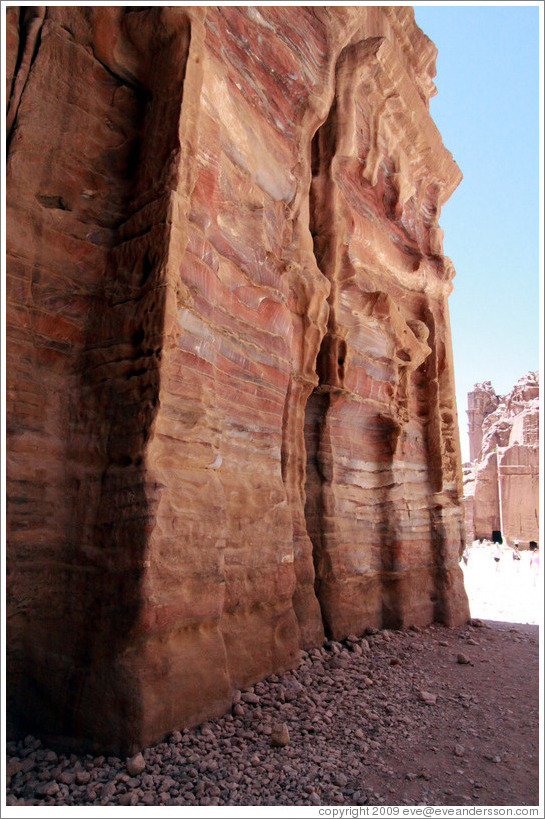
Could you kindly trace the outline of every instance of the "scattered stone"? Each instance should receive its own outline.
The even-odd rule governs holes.
[[[460,664],[471,664],[471,662],[470,658],[466,655],[460,652],[457,656],[457,663]]]
[[[54,796],[59,790],[59,784],[55,781],[49,781],[40,784],[37,786],[35,792],[37,796]]]
[[[22,769],[22,765],[20,761],[16,758],[12,758],[7,762],[6,767],[6,776],[9,778],[14,775],[18,773]]]
[[[248,692],[250,693],[242,693],[241,697],[242,701],[248,703],[252,704],[256,704],[260,702],[259,696],[258,696],[254,693]]]
[[[111,799],[116,792],[116,786],[115,782],[111,781],[105,784],[101,792],[101,800],[107,800]]]
[[[290,736],[288,727],[286,723],[281,723],[283,724],[273,726],[271,731],[270,740],[271,747],[282,747],[288,745],[290,741]]]
[[[416,800],[437,804],[448,789],[461,804],[464,796],[463,786],[448,777],[463,777],[466,796],[478,790],[483,804],[490,796],[489,788],[500,782],[495,765],[510,758],[489,752],[485,760],[482,746],[493,747],[503,739],[493,715],[501,719],[501,730],[518,720],[521,707],[529,721],[533,702],[512,698],[515,687],[505,689],[499,703],[480,696],[477,682],[467,683],[465,674],[453,681],[448,665],[435,665],[411,651],[416,641],[440,657],[438,634],[424,629],[421,635],[405,631],[394,634],[396,658],[402,660],[404,673],[390,673],[392,644],[378,640],[363,659],[347,649],[359,642],[331,643],[325,655],[308,652],[297,669],[262,681],[243,693],[257,696],[258,702],[239,700],[242,716],[226,715],[193,728],[172,733],[167,740],[141,753],[141,773],[129,773],[127,761],[112,757],[53,756],[46,748],[35,748],[35,739],[11,747],[6,762],[8,804],[156,806],[162,805],[197,806],[258,804],[309,805],[386,804],[393,796],[410,805]],[[477,717],[490,708],[492,731],[482,738],[478,722],[465,723],[459,707],[471,707]],[[393,774],[394,761],[387,756],[393,742],[400,752],[397,766],[409,772],[400,781]],[[380,795],[352,789],[365,780],[382,787]],[[449,644],[468,639],[467,629],[454,629]],[[419,768],[422,750],[428,752],[425,770]],[[449,757],[460,767],[446,771]],[[332,670],[331,661],[335,658],[343,667]],[[424,710],[423,703],[441,707]],[[265,750],[269,746],[281,749],[279,753]],[[500,634],[496,651],[502,653]]]
[[[143,773],[146,768],[146,763],[141,752],[130,758],[127,758],[125,766],[128,774],[132,777],[135,777]]]
[[[138,804],[139,797],[137,792],[129,791],[126,793],[118,795],[118,801],[121,806],[134,806]]]

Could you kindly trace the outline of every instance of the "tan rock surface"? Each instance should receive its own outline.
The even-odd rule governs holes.
[[[466,516],[467,539],[492,539],[494,530],[500,532],[511,546],[517,538],[521,548],[526,548],[530,541],[539,541],[539,375],[532,372],[522,376],[507,396],[495,396],[489,381],[482,385],[475,385],[474,391],[468,395],[470,433],[481,440],[477,458],[471,464],[464,464],[464,501]],[[477,434],[474,406],[483,402],[484,393],[483,386],[487,386],[486,399],[489,412],[482,417],[480,435]]]
[[[7,291],[9,707],[12,731],[35,729],[58,743],[117,749],[129,755],[168,732],[226,711],[233,690],[296,664],[300,650],[374,627],[462,623],[469,613],[458,558],[463,541],[462,490],[447,303],[453,271],[441,248],[440,208],[462,177],[427,112],[436,52],[407,7],[157,8],[56,7],[10,10],[8,21]]]
[[[470,461],[474,461],[478,458],[481,451],[483,435],[483,425],[487,417],[495,412],[500,401],[494,390],[490,381],[487,381],[479,384],[475,384],[473,389],[468,395],[468,428],[470,448]]]

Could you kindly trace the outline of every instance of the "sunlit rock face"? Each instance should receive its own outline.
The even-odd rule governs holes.
[[[527,548],[531,540],[539,543],[539,372],[529,372],[520,378],[509,393],[504,396],[495,395],[491,383],[477,384],[468,396],[469,432],[480,442],[475,459],[471,464],[464,464],[464,499],[466,519],[466,533],[469,540],[486,538],[493,539],[494,532],[499,533],[511,546],[517,538],[521,548]],[[489,410],[482,414],[479,425],[475,409],[485,404]]]
[[[301,649],[369,628],[462,622],[469,614],[458,561],[463,540],[461,473],[447,303],[454,269],[442,252],[439,210],[462,177],[428,114],[436,52],[407,7],[154,7],[10,7],[7,11],[7,195],[8,597],[9,647],[8,708],[13,732],[33,729],[61,745],[130,751],[228,709],[233,689],[294,665]]]

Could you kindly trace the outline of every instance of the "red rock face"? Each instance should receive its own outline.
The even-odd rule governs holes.
[[[441,249],[440,208],[461,178],[427,111],[435,51],[406,8],[93,8],[9,9],[8,20],[8,474],[9,710],[13,731],[33,729],[63,744],[130,751],[227,709],[233,689],[295,664],[300,649],[376,626],[461,622],[469,615],[458,562],[463,539],[460,462],[447,304],[453,270]]]

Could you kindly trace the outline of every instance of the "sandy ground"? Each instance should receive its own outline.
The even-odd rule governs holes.
[[[539,703],[538,624],[542,613],[540,579],[530,570],[528,553],[517,564],[506,551],[497,570],[489,547],[475,546],[464,570],[473,621],[453,630],[440,626],[371,633],[304,652],[297,669],[273,676],[235,695],[232,712],[189,731],[176,732],[135,759],[66,755],[44,747],[32,736],[7,746],[7,812],[1,816],[23,816],[20,806],[63,806],[62,815],[78,815],[78,807],[94,808],[98,817],[116,815],[120,805],[124,816],[162,816],[167,806],[176,806],[176,817],[222,816],[222,806],[254,806],[256,816],[319,816],[320,805],[345,809],[344,817],[359,815],[405,815],[403,809],[437,805],[437,816],[450,805],[466,809],[458,815],[477,815],[476,807],[539,805]],[[264,807],[277,807],[275,814],[259,812]],[[282,738],[280,746],[272,741],[276,733]]]
[[[504,549],[498,566],[493,559],[493,546],[475,542],[470,549],[470,555],[467,566],[461,564],[464,575],[465,586],[469,598],[472,617],[517,623],[538,624],[543,615],[542,578],[530,565],[530,553],[526,551],[521,552],[521,561],[513,561],[511,548]]]

